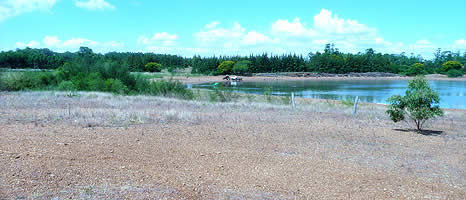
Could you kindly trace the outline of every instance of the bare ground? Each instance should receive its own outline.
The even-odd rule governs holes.
[[[74,97],[68,97],[63,93],[32,92],[28,93],[0,93],[0,199],[241,199],[466,199],[466,110],[446,110],[446,117],[432,121],[424,134],[412,132],[407,124],[393,124],[384,113],[385,106],[370,104],[361,105],[357,116],[351,116],[351,108],[334,101],[299,101],[295,111],[287,105],[251,102],[245,99],[232,103],[213,103],[141,96],[125,97],[99,93],[82,93]]]

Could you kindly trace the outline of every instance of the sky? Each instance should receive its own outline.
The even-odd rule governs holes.
[[[373,48],[376,52],[397,54],[401,53],[421,55],[425,58],[432,58],[436,49],[466,52],[466,0],[422,1],[400,0],[383,1],[363,0],[339,1],[321,1],[304,0],[300,1],[250,0],[221,1],[215,0],[176,0],[164,1],[142,0],[0,0],[0,50],[4,51],[27,47],[36,48],[48,48],[57,52],[77,51],[80,46],[86,46],[99,53],[114,52],[148,52],[172,54],[190,57],[194,55],[208,56],[217,55],[245,55],[265,53],[279,54],[292,53],[307,55],[309,52],[322,51],[326,43],[333,43],[340,51],[353,53],[362,52],[368,48]]]

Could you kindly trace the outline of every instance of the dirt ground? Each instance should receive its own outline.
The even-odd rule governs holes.
[[[384,114],[385,106],[370,104],[363,104],[355,117],[351,115],[351,107],[335,102],[298,102],[296,110],[292,110],[289,105],[262,103],[246,100],[227,103],[214,103],[141,96],[125,97],[99,93],[79,93],[75,96],[69,96],[64,93],[40,92],[25,92],[21,93],[0,93],[0,199],[466,199],[466,110],[446,110],[445,117],[431,121],[426,131],[421,134],[410,131],[411,126],[405,123],[395,124]]]

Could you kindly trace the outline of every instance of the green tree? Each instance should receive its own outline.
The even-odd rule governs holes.
[[[158,63],[154,62],[149,62],[149,63],[145,65],[145,70],[149,72],[160,72],[162,69],[162,65]]]
[[[457,77],[461,77],[463,76],[463,72],[459,70],[453,69],[450,70],[446,73],[448,77],[453,78]]]
[[[389,103],[387,113],[390,117],[395,123],[406,119],[406,115],[416,126],[417,130],[422,130],[424,123],[429,119],[438,116],[443,116],[443,111],[439,107],[440,98],[437,92],[431,89],[426,79],[422,77],[417,77],[408,83],[408,88],[405,93],[405,96],[396,95],[392,96],[387,100]]]
[[[449,61],[445,62],[442,66],[441,71],[445,73],[451,70],[461,70],[462,66],[462,64],[456,61]]]
[[[251,63],[252,62],[247,60],[243,60],[238,62],[233,66],[233,72],[236,74],[240,75],[244,75],[248,73],[249,66]]]
[[[217,72],[220,74],[228,74],[232,72],[233,67],[235,63],[232,61],[223,61],[217,68]]]
[[[427,74],[427,72],[426,72],[424,64],[420,63],[416,63],[414,64],[409,67],[405,73],[406,75],[411,76],[415,76]]]

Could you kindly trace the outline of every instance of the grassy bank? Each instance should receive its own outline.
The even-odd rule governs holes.
[[[80,67],[76,67],[65,65],[64,67],[56,70],[49,71],[37,70],[5,70],[0,73],[0,91],[45,91],[49,90],[74,92],[79,91],[87,91],[108,92],[116,94],[129,95],[135,95],[139,94],[165,96],[170,97],[176,97],[186,99],[193,99],[192,91],[186,89],[179,81],[171,80],[152,80],[153,77],[142,74],[132,74],[127,70],[116,66],[112,66],[102,69],[98,68],[85,72]]]

